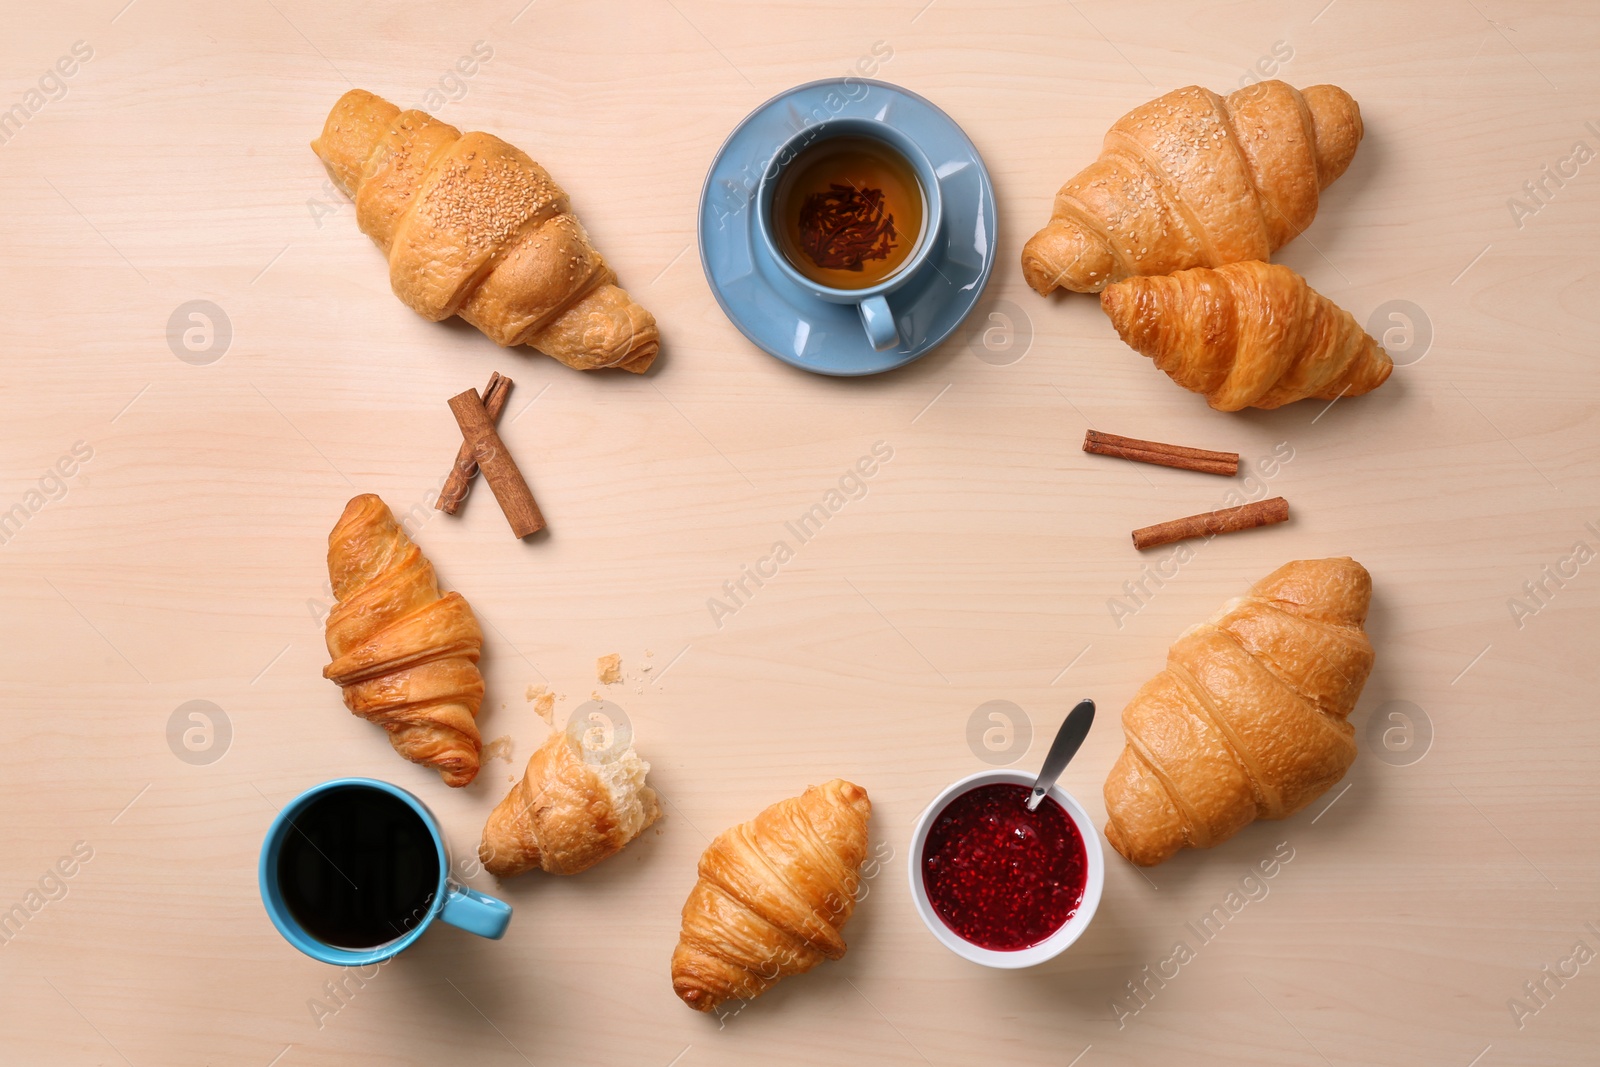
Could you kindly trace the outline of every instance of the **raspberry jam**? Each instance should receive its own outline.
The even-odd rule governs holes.
[[[1076,825],[1059,803],[1047,796],[1035,812],[1026,809],[1030,788],[1020,784],[989,784],[962,793],[947,804],[930,826],[921,857],[924,885],[932,908],[954,933],[978,947],[1000,951],[1019,951],[1044,941],[1073,917],[1084,896],[1087,868],[1086,848]]]

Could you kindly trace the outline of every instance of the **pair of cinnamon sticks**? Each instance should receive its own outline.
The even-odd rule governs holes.
[[[1160,546],[1195,537],[1210,536],[1284,522],[1290,517],[1287,501],[1281,496],[1234,507],[1193,515],[1137,529],[1132,532],[1133,545],[1140,550]],[[1176,468],[1231,477],[1238,472],[1239,453],[1214,451],[1123,437],[1089,429],[1082,447],[1087,452]]]
[[[464,436],[456,460],[435,505],[437,509],[454,515],[468,494],[475,474],[481,469],[516,537],[520,539],[545,528],[545,520],[520,470],[499,436],[496,426],[512,386],[512,380],[497,373],[492,374],[482,396],[471,388],[449,399],[449,406]]]

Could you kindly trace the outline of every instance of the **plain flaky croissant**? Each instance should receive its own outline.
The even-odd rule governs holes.
[[[1138,107],[1117,121],[1106,136],[1100,157],[1065,184],[1056,195],[1051,221],[1028,241],[1021,256],[1027,284],[1043,295],[1062,287],[1077,292],[1095,292],[1121,278],[1252,259],[1264,260],[1312,223],[1321,191],[1344,172],[1364,132],[1358,106],[1346,92],[1333,85],[1316,85],[1301,92],[1275,79],[1241,89],[1224,98],[1197,85],[1176,90]]]
[[[336,603],[326,619],[326,642],[332,661],[322,673],[343,688],[344,702],[352,713],[384,727],[395,750],[407,760],[437,769],[447,786],[468,785],[479,770],[481,742],[475,719],[485,688],[477,666],[483,635],[468,603],[457,593],[440,594],[431,564],[395,521],[388,507],[377,495],[365,494],[351,499],[329,536],[328,569]]]
[[[318,139],[311,146],[338,187],[354,199],[358,224],[388,256],[393,291],[407,306],[434,322],[457,314],[503,346],[527,344],[582,371],[612,366],[642,374],[658,353],[659,337],[654,318],[615,284],[616,278],[572,213],[567,195],[538,163],[507,142],[483,132],[463,133],[419,110],[402,110],[370,92],[352,89],[335,104]]]
[[[1374,652],[1362,627],[1371,597],[1369,572],[1351,558],[1341,557],[1287,563],[1255,585],[1247,596],[1228,602],[1215,617],[1184,632],[1169,649],[1167,667],[1139,690],[1122,713],[1126,746],[1105,781],[1106,838],[1119,853],[1140,867],[1158,864],[1184,847],[1204,848],[1220,843],[1257,818],[1278,820],[1303,808],[1341,778],[1356,755],[1353,727],[1347,721],[1373,664]]]
[[[840,932],[854,910],[860,877],[858,869],[866,857],[870,801],[864,788],[837,778],[768,807],[754,819],[721,833],[701,855],[698,879],[683,908],[681,935],[670,964],[674,991],[689,1006],[708,1013],[727,1000],[755,998],[783,977],[808,971],[824,959],[840,959],[847,949]]]
[[[1333,399],[1367,393],[1386,381],[1394,366],[1389,356],[1350,314],[1314,290],[1290,267],[1246,260],[1212,269],[1194,268],[1162,277],[1130,277],[1108,287],[1100,295],[1101,305],[1122,339],[1182,386],[1203,395],[1212,408],[1229,412],[1249,407],[1271,409],[1306,398]]]
[[[571,729],[552,733],[530,759],[524,776],[493,810],[484,827],[479,854],[485,869],[501,878],[536,868],[561,876],[582,872],[619,851],[660,816],[657,794],[644,783],[650,766],[638,758],[631,744],[607,743],[586,731],[577,737]]]

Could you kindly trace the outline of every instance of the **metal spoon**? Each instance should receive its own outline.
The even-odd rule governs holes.
[[[1092,699],[1084,699],[1075,706],[1063,722],[1050,748],[1026,805],[1029,811],[1035,811],[1050,789],[1075,755],[1088,734],[1094,720],[1095,706]]]

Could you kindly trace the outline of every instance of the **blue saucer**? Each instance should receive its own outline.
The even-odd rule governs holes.
[[[787,91],[755,109],[730,135],[715,158],[703,188],[698,225],[700,258],[711,288],[725,314],[749,340],[778,359],[807,371],[838,376],[869,375],[902,366],[933,350],[957,328],[979,300],[993,265],[996,243],[996,204],[989,175],[974,145],[947,115],[919,95],[883,82],[850,78],[815,81]],[[762,172],[777,148],[807,125],[839,117],[863,118],[892,125],[918,144],[933,164],[944,200],[944,221],[935,250],[911,280],[887,298],[902,337],[911,339],[896,349],[880,352],[871,348],[855,306],[827,303],[801,290],[778,271],[755,233],[755,198]]]

